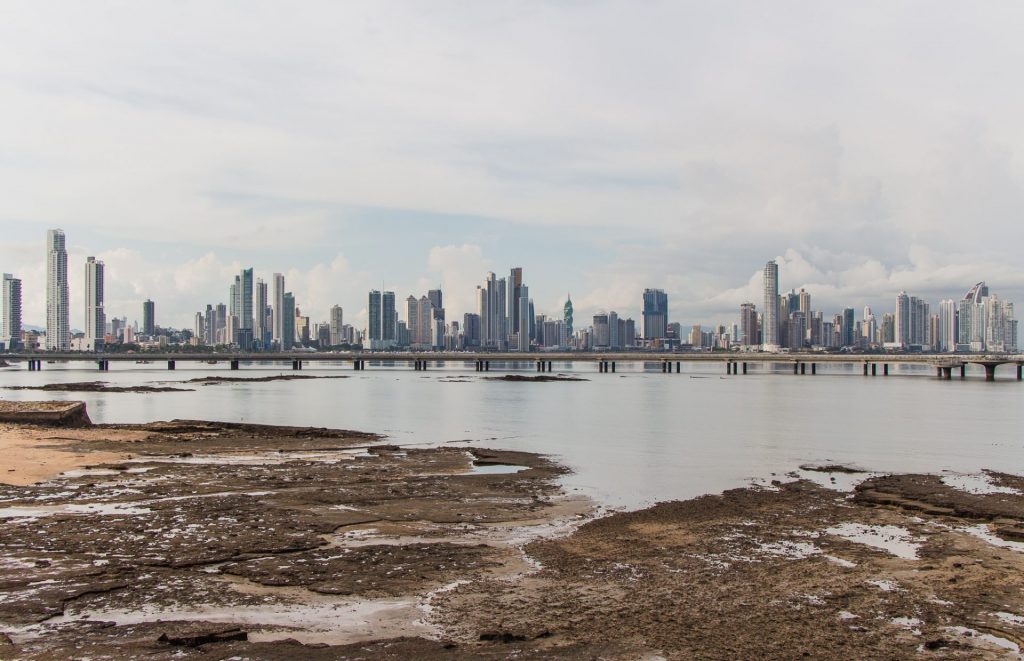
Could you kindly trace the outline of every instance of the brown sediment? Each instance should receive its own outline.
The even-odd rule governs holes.
[[[210,376],[190,379],[184,383],[193,383],[203,385],[216,385],[224,383],[238,383],[243,382],[257,383],[277,381],[305,380],[316,379],[345,379],[350,377],[347,375],[299,375],[284,374],[278,375],[255,377],[232,377]]]
[[[924,475],[871,477],[851,495],[803,481],[743,489],[587,520],[588,502],[564,498],[554,481],[565,469],[533,453],[454,448],[412,449],[380,444],[377,436],[334,430],[175,421],[148,425],[95,428],[95,432],[145,434],[144,439],[95,441],[90,447],[128,451],[136,458],[97,472],[26,488],[0,488],[0,508],[28,508],[0,526],[0,627],[14,642],[0,641],[2,658],[124,657],[173,658],[185,651],[199,658],[533,659],[740,658],[1002,658],[1004,645],[1023,644],[1024,554],[997,534],[1023,521],[1024,496],[1014,493],[971,494]],[[504,474],[472,474],[473,465],[513,465],[527,470]],[[991,473],[988,478],[1011,487],[1018,476]],[[65,508],[100,503],[104,509],[85,514]]]
[[[839,464],[803,464],[799,466],[801,470],[816,472],[855,474],[865,473],[868,471]]]
[[[485,377],[486,380],[516,382],[552,382],[565,381],[569,382],[586,381],[590,380],[584,378],[560,375],[530,375],[508,374],[507,375],[492,377]]]
[[[55,383],[38,386],[7,386],[7,390],[33,390],[51,392],[92,392],[115,393],[153,393],[176,392],[191,392],[193,389],[164,386],[112,386],[105,382],[96,381],[90,382]]]

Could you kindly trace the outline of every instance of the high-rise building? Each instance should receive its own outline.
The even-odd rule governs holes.
[[[445,320],[445,313],[443,305],[443,298],[442,291],[439,287],[438,289],[429,290],[427,296],[431,304],[433,312],[433,318],[443,321]]]
[[[523,352],[530,351],[530,302],[528,294],[528,287],[520,283],[518,289],[519,296],[516,316],[518,320],[517,332],[518,336],[518,351]],[[521,279],[521,269],[513,269],[513,275],[518,271]]]
[[[592,347],[598,349],[605,349],[610,346],[609,315],[603,312],[593,316],[593,332]]]
[[[45,349],[53,351],[67,351],[70,346],[69,296],[68,283],[66,240],[63,230],[57,229],[47,231],[47,331]]]
[[[571,338],[573,334],[573,305],[571,299],[571,294],[567,294],[567,299],[564,305],[563,314],[564,331],[567,337]]]
[[[332,346],[337,346],[344,343],[343,332],[343,309],[340,305],[335,305],[330,308],[329,329],[329,344]]]
[[[932,347],[937,351],[946,352],[955,352],[958,339],[957,316],[957,306],[955,301],[948,299],[939,302],[939,313],[938,334],[936,340],[936,346]]]
[[[911,343],[911,303],[910,298],[905,291],[901,291],[897,296],[894,326],[895,343],[904,348],[909,347]]]
[[[480,346],[481,332],[481,320],[479,314],[471,313],[465,313],[463,321],[463,330],[464,344],[465,348],[474,348]]]
[[[406,322],[409,335],[409,344],[417,344],[419,340],[418,330],[419,324],[419,311],[418,300],[414,295],[409,295],[406,300]]]
[[[104,307],[104,263],[91,256],[87,258],[85,269],[85,348],[89,351],[102,351],[105,334],[106,322]]]
[[[22,283],[20,279],[14,278],[12,274],[4,273],[2,283],[2,317],[0,317],[0,342],[7,351],[16,351],[22,349]]]
[[[779,301],[778,290],[779,284],[777,263],[773,260],[769,260],[766,265],[763,274],[764,306],[762,320],[762,343],[765,351],[776,351],[779,347]]]
[[[854,309],[848,307],[843,310],[842,316],[841,333],[841,346],[846,347],[851,347],[856,345],[855,338],[855,317]]]
[[[738,344],[745,346],[752,346],[760,344],[757,331],[757,315],[755,303],[743,303],[740,307],[740,318]]]
[[[425,349],[431,348],[433,345],[435,329],[433,307],[430,300],[427,296],[423,296],[418,300],[417,311],[417,329],[416,344]]]
[[[381,293],[378,289],[369,291],[368,310],[368,332],[371,350],[380,348],[380,344],[382,340],[381,320]]]
[[[282,326],[281,347],[283,351],[287,351],[293,348],[296,337],[296,308],[294,296],[291,292],[285,292],[282,297],[281,315],[282,321]]]
[[[523,284],[523,271],[521,267],[513,267],[510,272],[510,276],[508,282],[508,299],[509,308],[507,317],[508,317],[512,332],[519,332],[520,324],[520,315],[519,310],[521,294],[521,288]]]
[[[271,303],[272,313],[272,340],[279,348],[283,348],[284,324],[284,305],[285,283],[284,276],[280,273],[274,273],[272,281],[272,299]]]
[[[268,346],[268,331],[266,310],[268,302],[268,290],[267,285],[261,278],[257,278],[255,283],[254,292],[253,317],[253,336],[256,347],[261,350],[265,350]]]
[[[391,348],[395,345],[396,341],[397,327],[397,317],[395,295],[394,291],[384,291],[381,298],[381,334],[382,348],[386,349]]]
[[[253,277],[253,268],[247,268],[242,270],[239,276],[239,300],[237,313],[239,316],[239,327],[242,329],[252,330],[254,326],[253,303],[254,284]]]
[[[643,296],[642,321],[642,332],[644,340],[653,340],[667,337],[668,311],[667,295],[662,289],[644,289]]]
[[[143,304],[143,335],[152,336],[156,334],[155,313],[155,303],[151,300],[147,299]]]

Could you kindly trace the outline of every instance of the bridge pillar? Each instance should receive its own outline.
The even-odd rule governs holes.
[[[811,373],[812,375],[816,375],[816,363],[811,363]]]
[[[877,363],[872,363],[871,366],[871,375],[872,377],[877,376]]]
[[[888,363],[884,364],[883,365],[883,376],[888,376],[889,374],[889,367]]]
[[[869,367],[867,362],[866,361],[863,365],[863,374],[864,376],[868,376],[868,371]]]
[[[1017,364],[1016,369],[1016,378],[1018,382],[1024,380],[1024,365],[1020,364]]]
[[[960,377],[963,381],[966,377],[966,364],[962,364],[960,367]]]
[[[552,361],[547,361],[547,372],[551,372],[552,370]]]
[[[743,361],[742,366],[742,372],[744,375],[748,374],[748,363]]]
[[[541,361],[537,361],[535,366],[537,372],[541,372],[542,370],[542,366]]]
[[[616,365],[615,361],[612,361],[611,364],[611,371],[614,373],[616,370]]]
[[[945,368],[944,369],[944,379],[947,380],[951,380],[952,378],[952,372],[953,368],[951,367],[947,367]]]
[[[675,369],[676,373],[680,373],[681,365],[681,361],[676,361],[675,365]]]
[[[485,361],[485,366],[484,364],[485,370],[485,371],[489,371],[490,369],[490,365],[489,360],[487,361]]]
[[[170,370],[175,370],[176,366],[176,364],[174,360],[168,360],[167,363],[167,369]]]
[[[794,375],[798,374],[799,363],[794,363],[793,366],[793,371]]]
[[[997,366],[996,364],[984,364],[986,375],[986,381],[995,381],[995,370]]]
[[[806,363],[801,362],[800,365],[800,369],[801,375],[805,375],[806,373]]]
[[[299,370],[299,361],[297,360],[293,360],[292,363],[292,367],[293,371]]]
[[[234,359],[230,361],[230,369],[233,370],[238,370],[239,368],[239,360]]]
[[[936,368],[937,370],[937,378],[940,380],[944,379],[943,378],[943,369],[941,366]]]

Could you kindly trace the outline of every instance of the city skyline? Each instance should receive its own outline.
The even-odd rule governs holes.
[[[251,265],[260,274],[285,273],[312,316],[326,320],[331,305],[344,300],[355,325],[371,287],[416,293],[441,285],[453,310],[468,310],[478,274],[520,263],[531,275],[536,308],[552,315],[571,290],[581,319],[607,308],[636,312],[635,291],[654,285],[671,293],[674,319],[725,323],[743,300],[757,300],[756,266],[774,256],[787,276],[780,286],[812,289],[824,308],[880,306],[901,289],[935,301],[958,294],[963,284],[987,279],[1012,299],[1024,300],[1024,276],[1014,247],[1022,244],[1024,134],[1016,118],[1024,93],[1011,83],[1024,47],[1009,31],[1024,18],[1024,8],[1005,4],[974,7],[939,2],[924,23],[913,6],[773,7],[740,2],[741,9],[673,2],[638,11],[626,2],[474,7],[320,6],[300,14],[283,7],[258,11],[160,6],[106,14],[70,3],[53,12],[25,3],[12,5],[0,30],[3,158],[0,179],[5,182],[0,268],[21,278],[27,295],[46,277],[36,260],[39,231],[50,226],[67,230],[73,264],[92,254],[107,265],[107,308],[136,311],[146,296],[158,296],[162,320],[179,327],[190,325],[196,300],[220,300],[223,278]],[[81,267],[70,269],[73,318],[85,306]],[[46,312],[34,296],[26,298],[25,322],[41,326]],[[611,62],[605,52],[607,43],[629,44]],[[526,40],[533,45],[512,55],[501,46]],[[62,43],[67,57],[52,58],[51,43]],[[198,19],[209,31],[191,34]]]
[[[621,348],[641,343],[646,346],[692,346],[698,348],[755,347],[767,351],[813,348],[922,348],[933,351],[1016,351],[1018,338],[1013,301],[991,293],[986,281],[978,282],[960,300],[939,300],[933,315],[929,301],[901,290],[896,296],[894,312],[876,316],[867,304],[859,321],[853,308],[846,306],[828,322],[825,311],[811,309],[811,293],[803,288],[782,295],[778,262],[770,259],[760,271],[762,309],[749,301],[740,304],[737,317],[725,324],[694,323],[688,335],[679,320],[672,320],[666,291],[656,288],[643,289],[639,330],[634,319],[605,307],[593,315],[593,324],[573,334],[573,304],[568,294],[561,318],[536,311],[521,266],[511,267],[507,278],[488,271],[484,284],[474,287],[475,312],[464,312],[461,322],[446,316],[442,288],[431,289],[418,300],[411,293],[406,300],[406,320],[400,319],[394,290],[370,290],[367,307],[371,314],[364,328],[342,323],[343,305],[333,304],[328,321],[301,314],[294,292],[283,293],[287,282],[281,273],[273,273],[274,298],[268,298],[269,288],[252,267],[240,269],[229,288],[228,303],[209,303],[194,313],[192,329],[185,328],[201,345],[231,344],[244,351],[287,349],[293,343],[304,347],[362,343],[365,349],[378,350],[405,347],[428,349],[487,349],[527,351],[534,347]],[[63,335],[44,335],[47,349],[101,350],[105,341],[131,341],[139,330],[138,320],[129,325],[127,316],[107,318],[105,306],[105,263],[90,255],[85,262],[86,299],[84,333],[69,338],[74,329],[60,331],[59,318],[68,296],[66,235],[58,228],[46,232],[48,327],[55,325]],[[4,321],[6,325],[17,316],[19,326],[23,301],[20,281],[5,273]],[[149,341],[156,340],[155,302],[147,298],[143,304],[142,335]],[[291,324],[290,331],[278,335],[277,328]]]

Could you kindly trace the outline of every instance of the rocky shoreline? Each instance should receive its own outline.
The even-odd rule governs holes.
[[[556,481],[566,470],[549,459],[528,453],[453,447],[398,447],[373,434],[326,429],[175,421],[62,430],[62,451],[117,457],[36,484],[0,486],[0,659],[39,659],[78,657],[307,659],[592,658],[1015,658],[1024,642],[1024,478],[996,472],[967,476],[859,474],[851,491],[833,488],[831,479],[852,480],[854,468],[819,466],[820,480],[777,481],[635,511],[596,516],[592,503],[563,495]]]

